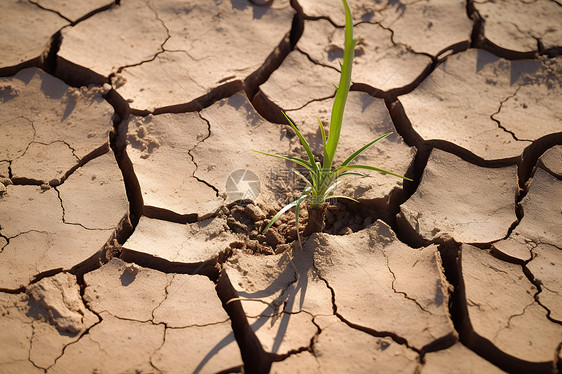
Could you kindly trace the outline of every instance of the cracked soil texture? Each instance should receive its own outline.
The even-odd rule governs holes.
[[[3,0],[0,4],[0,332],[0,373],[453,373],[559,373],[562,368],[562,30],[562,3],[556,0],[512,1],[460,0],[349,0],[358,41],[336,165],[372,139],[393,132],[360,155],[357,161],[412,178],[412,182],[378,173],[343,180],[336,193],[358,200],[335,199],[327,206],[325,230],[305,237],[302,233],[309,214],[300,210],[301,247],[293,211],[288,211],[264,234],[262,230],[281,207],[293,200],[304,186],[288,162],[252,151],[307,158],[281,111],[291,118],[309,141],[318,162],[323,156],[320,126],[329,131],[330,112],[343,54],[344,15],[341,0]]]

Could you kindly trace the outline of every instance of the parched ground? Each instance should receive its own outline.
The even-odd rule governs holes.
[[[350,0],[358,41],[337,164],[365,143],[388,132],[394,133],[362,154],[357,161],[410,177],[413,182],[381,174],[344,180],[337,193],[355,198],[357,203],[336,199],[327,209],[325,230],[297,242],[294,212],[287,212],[268,232],[260,233],[276,211],[297,195],[302,185],[286,163],[251,150],[304,157],[301,146],[282,115],[282,109],[299,126],[319,159],[322,154],[318,117],[327,129],[343,51],[344,15],[341,0],[1,0],[0,9],[0,373],[535,373],[559,373],[562,367],[562,6],[559,0],[510,1],[458,0]],[[306,210],[300,216],[300,230],[308,220]]]

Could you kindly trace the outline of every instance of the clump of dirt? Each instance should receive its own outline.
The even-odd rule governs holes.
[[[77,103],[83,99],[90,100],[103,100],[102,96],[107,94],[111,90],[111,86],[107,83],[102,86],[97,86],[91,85],[87,87],[83,86],[79,88],[69,87],[66,93],[71,102]]]
[[[19,92],[17,89],[10,85],[2,85],[4,86],[0,86],[0,103],[7,101],[17,96],[18,96]]]
[[[120,75],[115,75],[111,77],[111,81],[112,85],[116,88],[119,88],[123,86],[127,81],[128,80],[124,77]]]
[[[30,286],[26,291],[30,301],[31,314],[36,314],[37,319],[42,318],[55,326],[58,331],[75,335],[83,331],[87,328],[87,316],[93,317],[86,308],[80,295],[79,287],[74,276],[68,273],[63,272],[51,277],[44,278],[38,282]]]
[[[281,207],[271,206],[267,207],[260,204],[256,205],[252,202],[236,202],[221,209],[217,216],[225,218],[230,229],[239,236],[240,240],[232,243],[230,247],[246,250],[254,254],[277,254],[289,250],[297,239],[297,233],[294,208],[284,213],[267,231],[262,232]],[[358,231],[372,224],[376,219],[357,207],[340,202],[328,205],[326,212],[326,225],[322,232],[334,235],[348,235]],[[308,219],[308,211],[304,207],[299,214],[299,230],[302,240],[304,229]]]
[[[118,240],[114,238],[109,241],[108,242],[103,249],[102,254],[99,260],[99,262],[100,266],[104,264],[109,262],[112,258],[117,257],[121,254],[122,250],[122,246],[118,241]]]
[[[153,126],[152,121],[152,116],[148,116],[143,119],[138,119],[130,122],[137,126],[129,132],[126,138],[131,146],[132,147],[138,149],[142,152],[140,157],[144,159],[148,158],[152,152],[160,146],[160,140],[152,134],[154,132],[149,129]]]

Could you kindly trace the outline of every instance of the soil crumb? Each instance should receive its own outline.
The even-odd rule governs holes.
[[[272,219],[282,207],[278,206],[271,206],[267,207],[260,204],[256,205],[252,202],[243,201],[234,203],[222,208],[216,216],[226,219],[227,224],[232,231],[240,236],[240,240],[232,243],[230,247],[246,250],[251,253],[266,255],[282,253],[291,248],[297,239],[297,232],[294,209],[287,211],[267,230],[262,232]],[[358,231],[372,224],[378,218],[369,216],[366,213],[344,203],[338,202],[328,206],[326,213],[326,225],[322,232],[334,235],[348,235]],[[299,213],[299,230],[302,240],[304,229],[308,219],[308,213],[306,208],[302,208]]]

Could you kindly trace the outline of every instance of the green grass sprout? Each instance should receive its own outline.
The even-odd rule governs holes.
[[[350,197],[333,194],[340,181],[339,177],[352,176],[367,176],[357,170],[364,170],[375,171],[412,181],[411,179],[376,167],[365,165],[349,164],[364,151],[377,142],[389,136],[392,132],[387,133],[368,143],[349,156],[339,167],[333,167],[334,158],[339,141],[343,119],[344,110],[351,84],[351,75],[354,56],[354,50],[357,40],[353,38],[353,26],[350,8],[346,0],[342,0],[345,10],[346,19],[345,26],[344,64],[340,63],[341,72],[339,84],[336,88],[336,93],[333,104],[331,115],[329,132],[327,138],[322,122],[318,118],[323,144],[323,158],[321,163],[316,160],[308,143],[296,126],[283,111],[283,115],[298,137],[300,142],[307,154],[308,160],[291,156],[283,156],[257,151],[256,152],[292,162],[306,169],[310,173],[308,177],[293,168],[294,173],[305,182],[306,186],[299,197],[294,201],[284,206],[271,220],[262,232],[270,228],[280,217],[284,213],[294,207],[296,216],[296,229],[300,244],[299,223],[299,213],[304,202],[308,203],[309,209],[309,220],[307,226],[311,224],[311,211],[321,211],[320,216],[322,221],[315,231],[320,231],[323,227],[323,217],[327,199],[342,198],[358,201]]]

